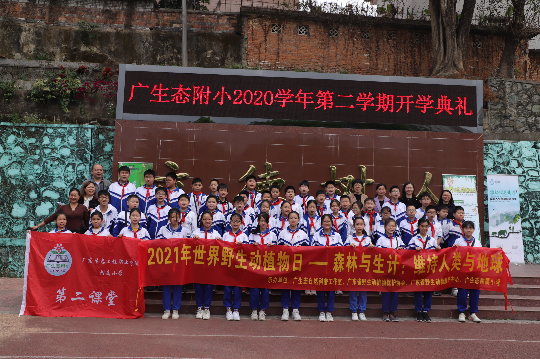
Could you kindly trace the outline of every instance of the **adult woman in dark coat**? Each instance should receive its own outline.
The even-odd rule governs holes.
[[[439,205],[444,205],[448,207],[448,214],[447,219],[451,219],[450,220],[454,219],[454,215],[453,214],[455,205],[454,202],[452,193],[448,190],[443,190],[439,199]]]
[[[67,218],[67,229],[74,233],[79,233],[83,234],[87,229],[90,221],[89,213],[87,207],[79,203],[80,197],[79,189],[73,188],[69,192],[69,204],[63,205],[58,208],[56,212],[44,220],[36,226],[32,227],[32,230],[36,230],[41,227],[54,221],[58,213],[64,213]]]

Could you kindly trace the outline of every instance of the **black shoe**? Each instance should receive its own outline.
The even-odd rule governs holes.
[[[411,296],[410,292],[405,292],[404,295],[406,297],[410,297]]]
[[[431,321],[431,318],[429,316],[427,312],[423,312],[422,314],[423,318],[424,321],[428,323],[432,322]]]
[[[184,285],[182,288],[182,292],[183,294],[188,293],[187,287]]]
[[[418,311],[420,312],[417,312],[417,322],[422,322],[424,320],[424,316],[423,316],[422,312]]]
[[[154,291],[155,289],[155,287],[153,286],[150,286],[146,287],[146,290],[149,291]]]
[[[390,320],[388,312],[384,312],[383,319],[383,321],[387,322],[391,321]]]
[[[399,320],[395,314],[391,312],[389,315],[390,320],[393,322],[399,322]]]
[[[439,291],[434,291],[433,294],[433,296],[440,296],[443,294]]]

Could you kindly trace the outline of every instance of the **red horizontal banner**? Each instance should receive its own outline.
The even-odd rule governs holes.
[[[333,247],[305,247],[238,245],[221,241],[205,239],[162,239],[140,242],[138,251],[139,265],[139,282],[141,286],[174,285],[194,283],[276,289],[327,290],[410,291],[434,291],[452,287],[487,290],[506,293],[509,276],[509,260],[501,249],[458,247],[439,250],[400,250],[373,248]]]
[[[139,318],[144,316],[145,306],[142,290],[139,290],[137,274],[137,245],[140,240],[129,238],[109,238],[102,236],[93,236],[74,234],[31,232],[27,237],[24,295],[20,314],[54,317],[93,317],[116,318]]]

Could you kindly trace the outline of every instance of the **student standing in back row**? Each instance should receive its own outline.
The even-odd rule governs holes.
[[[149,169],[144,172],[144,178],[145,184],[142,186],[137,188],[136,193],[139,199],[139,209],[141,210],[142,214],[146,215],[148,208],[156,202],[155,197],[155,189],[156,187],[154,183],[155,177],[155,172],[151,169]]]
[[[382,207],[389,207],[391,210],[391,216],[396,222],[399,227],[400,222],[405,219],[406,215],[406,205],[399,200],[400,196],[400,191],[398,186],[392,186],[390,189],[390,201],[385,203]]]
[[[112,183],[109,188],[108,191],[111,197],[111,205],[115,208],[117,213],[119,213],[124,210],[128,210],[127,201],[127,197],[132,194],[136,194],[136,188],[133,184],[129,182],[130,172],[130,168],[127,166],[121,166],[118,171],[119,177],[118,182]]]
[[[156,200],[156,204],[152,205],[148,210],[147,225],[149,234],[152,239],[155,239],[158,234],[160,230],[163,226],[167,225],[168,221],[168,213],[171,208],[166,202],[167,193],[166,189],[162,187],[158,187],[155,191]]]
[[[310,200],[314,200],[314,197],[309,195],[309,182],[306,180],[304,180],[300,182],[299,189],[300,193],[294,197],[294,202],[299,205],[300,205],[303,213],[300,213],[301,217],[307,213],[307,204]]]

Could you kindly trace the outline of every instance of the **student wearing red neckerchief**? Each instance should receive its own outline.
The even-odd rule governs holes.
[[[310,200],[314,200],[315,198],[314,197],[309,195],[309,182],[306,180],[304,180],[300,182],[299,187],[299,191],[300,193],[294,197],[294,202],[299,205],[300,205],[302,211],[301,216],[305,215],[307,212],[307,204]]]
[[[130,211],[129,220],[130,218],[130,225],[124,228],[120,232],[117,237],[120,238],[124,236],[126,237],[133,238],[141,240],[152,240],[147,230],[143,227],[139,225],[139,223],[141,216],[141,211],[137,208],[135,208]]]
[[[168,205],[172,208],[177,206],[176,204],[180,195],[185,193],[184,190],[180,189],[177,184],[178,180],[177,174],[174,172],[170,172],[166,174],[165,182],[167,191],[167,198],[166,200]]]
[[[91,215],[91,223],[90,227],[85,233],[85,235],[100,236],[112,237],[112,236],[108,230],[104,227],[102,227],[103,214],[101,212],[97,211]]]
[[[149,207],[153,204],[155,204],[155,189],[156,187],[154,183],[155,179],[155,172],[151,169],[149,169],[144,172],[144,177],[145,185],[141,186],[136,189],[136,193],[139,199],[139,208],[143,214],[146,214]]]
[[[112,230],[111,234],[116,237],[125,226],[129,225],[129,214],[132,208],[139,208],[139,199],[137,195],[129,195],[127,201],[128,207],[128,211],[123,211],[118,214],[112,226]],[[142,214],[141,215],[140,226],[147,228],[146,218],[145,214],[141,209]]]
[[[331,212],[329,203],[327,207],[326,202],[326,193],[324,190],[320,190],[316,192],[316,194],[315,199],[317,207],[317,214],[321,217],[325,214],[330,214]]]
[[[249,244],[271,246],[277,244],[277,238],[274,232],[270,230],[269,225],[270,219],[267,213],[261,213],[257,218],[258,225],[250,235],[249,238]],[[250,293],[250,307],[252,308],[251,319],[252,320],[266,321],[266,315],[265,311],[269,308],[269,289],[265,288],[251,288]],[[259,313],[256,312],[259,307],[260,309]]]
[[[69,230],[68,230],[66,226],[67,224],[67,217],[65,213],[61,212],[59,212],[54,216],[54,220],[56,225],[55,229],[52,230],[48,233],[74,233]]]
[[[421,206],[416,210],[416,218],[419,219],[425,216],[426,214],[426,208],[430,205],[431,201],[431,199],[430,195],[426,192],[423,192],[419,194],[418,199],[420,203]]]
[[[187,237],[191,237],[193,232],[198,228],[198,220],[197,216],[194,212],[189,210],[189,205],[190,197],[184,193],[178,197],[178,201],[176,203],[177,207],[173,207],[179,210],[180,216],[180,224],[185,232]]]
[[[154,239],[157,235],[160,229],[168,223],[168,213],[171,208],[166,202],[167,194],[167,190],[163,187],[159,187],[155,189],[156,203],[149,208],[147,214],[147,226],[149,234]]]
[[[390,189],[390,201],[383,204],[383,208],[388,206],[391,210],[391,216],[396,222],[399,227],[400,222],[405,219],[406,215],[406,205],[399,200],[400,196],[400,190],[398,186],[392,186]]]
[[[111,197],[111,205],[115,208],[118,213],[128,208],[127,203],[127,197],[132,194],[136,194],[136,188],[133,183],[129,183],[130,172],[130,168],[127,166],[121,166],[118,170],[118,174],[119,178],[118,182],[112,183],[109,187],[108,191]]]
[[[351,205],[352,205],[349,197],[347,196],[342,196],[340,199],[340,213],[345,217],[347,224],[348,222],[350,217],[352,217],[353,213],[351,209]]]
[[[292,211],[290,203],[289,203],[285,201],[281,203],[281,210],[280,215],[276,218],[270,218],[270,228],[274,233],[277,239],[277,237],[281,231],[285,229],[289,226],[288,217],[289,213]]]
[[[202,179],[198,178],[194,178],[192,181],[192,192],[187,195],[190,197],[190,202],[189,209],[195,213],[198,217],[205,209],[204,208],[206,204],[206,200],[207,196],[202,192],[203,184]]]
[[[364,211],[362,211],[362,217],[366,225],[365,230],[368,236],[372,237],[376,229],[376,225],[381,219],[380,214],[375,211],[375,201],[371,198],[367,198],[364,203]],[[361,206],[358,203],[357,206]]]
[[[227,199],[229,189],[226,183],[220,183],[218,186],[218,195],[219,193],[218,200],[219,198],[218,205],[218,210],[222,212],[226,219],[234,210],[233,206]]]
[[[256,208],[260,205],[261,197],[261,193],[257,191],[257,180],[255,176],[253,175],[248,175],[245,180],[246,182],[245,190],[247,191],[248,195],[247,202],[244,204],[250,207],[254,210],[255,213],[255,208]]]
[[[336,194],[336,184],[334,181],[330,180],[325,183],[325,191],[326,195],[325,204],[329,209],[330,207],[330,203],[333,199],[338,201],[340,200],[340,196]]]
[[[240,228],[245,234],[249,236],[254,227],[254,225],[252,221],[252,217],[244,209],[244,196],[237,196],[233,198],[234,210],[229,216],[226,221],[226,231],[232,228],[231,227],[230,221],[233,213],[239,214],[242,218],[242,222]]]
[[[265,190],[261,192],[261,200],[259,204],[254,210],[256,215],[259,216],[257,215],[261,213],[261,207],[263,202],[264,202],[268,203],[269,207],[267,213],[270,215],[271,204],[270,206],[271,195],[270,191],[266,190]]]
[[[416,208],[412,205],[407,205],[406,215],[407,217],[403,220],[402,220],[398,226],[401,236],[403,243],[407,246],[412,238],[417,234],[418,223],[418,219],[416,217]]]
[[[460,206],[454,206],[454,219],[449,221],[443,228],[443,235],[445,236],[443,244],[440,246],[443,248],[448,248],[453,246],[456,240],[464,235],[463,222],[465,214],[464,212],[464,208]]]

